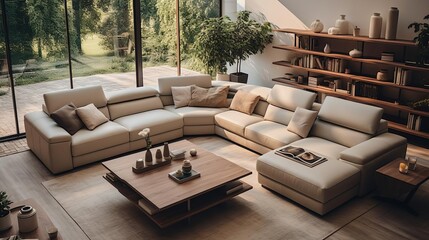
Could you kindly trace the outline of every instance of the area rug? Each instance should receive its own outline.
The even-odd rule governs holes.
[[[87,235],[91,239],[224,239],[323,239],[374,208],[380,203],[371,197],[355,198],[323,217],[313,213],[281,196],[261,187],[257,182],[257,177],[255,169],[250,169],[255,173],[243,179],[255,188],[230,200],[191,218],[190,221],[185,221],[161,230],[132,203],[123,196],[102,177],[107,171],[101,164],[96,164],[79,171],[73,172],[42,183],[44,186]],[[246,162],[245,166],[255,166],[253,158],[250,163]]]

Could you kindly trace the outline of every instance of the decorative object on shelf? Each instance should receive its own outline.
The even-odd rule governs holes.
[[[191,173],[192,167],[190,160],[184,160],[182,166],[182,170],[184,175],[189,175]]]
[[[197,150],[193,148],[191,149],[190,150],[190,155],[193,157],[197,156]]]
[[[414,22],[409,25],[408,28],[414,28],[414,32],[419,34],[413,39],[415,43],[416,42],[419,49],[417,61],[417,64],[424,65],[424,64],[429,62],[429,24],[427,23],[420,23]],[[429,19],[429,15],[424,16],[424,20],[428,20]]]
[[[362,51],[361,51],[357,49],[354,49],[350,51],[349,54],[350,56],[354,58],[358,58],[362,56]]]
[[[3,231],[9,229],[12,225],[10,214],[10,204],[12,204],[12,203],[8,198],[8,196],[6,192],[2,191],[0,191],[0,231]]]
[[[144,168],[144,160],[142,159],[138,159],[136,162],[136,169],[140,169]]]
[[[311,23],[310,28],[313,32],[318,33],[322,32],[324,27],[323,23],[318,19],[317,19]]]
[[[377,39],[381,37],[382,22],[382,18],[380,15],[380,13],[375,13],[371,16],[370,21],[369,34],[369,38],[372,38]]]
[[[328,34],[332,35],[336,35],[340,34],[340,29],[336,27],[332,27],[328,29]]]
[[[378,73],[377,71],[376,79],[380,81],[386,81],[390,80],[388,78],[388,74],[387,69],[381,69]]]
[[[408,161],[408,168],[409,170],[414,171],[416,169],[417,161],[417,157],[415,156],[408,156],[410,157],[406,157],[406,161]]]
[[[403,163],[401,162],[399,166],[399,172],[406,174],[408,173],[408,167],[407,163]]]
[[[356,37],[360,36],[360,28],[356,26],[355,26],[353,30],[353,36]]]
[[[331,53],[331,49],[329,44],[326,44],[324,48],[324,53],[329,53],[327,54]]]
[[[299,84],[304,84],[305,83],[305,79],[303,75],[298,75],[297,82]]]
[[[345,15],[340,15],[340,18],[336,20],[335,25],[335,27],[339,29],[339,33],[338,34],[344,35],[348,34],[349,26],[349,22],[345,19]]]
[[[171,160],[170,152],[168,142],[164,142],[163,151],[163,158],[166,160]]]
[[[393,62],[394,60],[394,53],[392,52],[382,52],[381,55],[381,60],[386,61]]]
[[[162,153],[160,149],[157,149],[156,152],[155,156],[156,160],[156,162],[162,162],[163,158]]]
[[[425,99],[412,103],[411,107],[414,109],[422,111],[428,111],[429,113],[429,98],[427,99]]]
[[[19,232],[24,233],[30,232],[38,228],[38,222],[36,209],[28,205],[26,205],[20,209],[20,211],[17,216],[18,220],[18,222]]]
[[[250,56],[258,53],[258,52],[262,53],[266,46],[267,45],[272,42],[273,36],[271,33],[272,31],[272,25],[269,21],[259,22],[255,20],[250,17],[251,11],[240,11],[237,16],[236,21],[232,23],[233,39],[233,43],[231,46],[231,50],[232,58],[235,59],[236,67],[236,73],[231,73],[230,77],[232,82],[247,83],[248,74],[241,72],[241,63],[245,60]],[[234,64],[234,62],[230,62],[230,65]],[[262,15],[259,19],[263,18]]]
[[[145,155],[145,165],[148,166],[152,165],[153,163],[153,159],[152,154],[150,149],[147,149]]]
[[[397,29],[398,24],[399,12],[398,8],[394,7],[391,7],[389,11],[387,19],[386,28],[385,39],[392,40],[396,39]]]
[[[176,177],[178,178],[182,178],[184,174],[183,173],[181,169],[178,169],[175,174]]]
[[[350,74],[351,72],[350,68],[345,68],[345,72],[343,73],[347,74]]]

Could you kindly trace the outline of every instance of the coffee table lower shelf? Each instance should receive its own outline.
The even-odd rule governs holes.
[[[118,191],[136,205],[153,221],[161,228],[164,228],[180,221],[191,218],[190,217],[217,205],[253,188],[252,186],[244,182],[236,180],[241,183],[243,187],[227,194],[227,189],[224,185],[202,194],[164,209],[159,209],[141,196],[126,184],[120,181],[121,180],[113,181],[105,176],[104,178],[118,190]]]

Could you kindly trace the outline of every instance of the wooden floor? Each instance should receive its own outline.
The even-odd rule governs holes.
[[[51,218],[53,223],[59,228],[64,239],[71,239],[75,240],[84,239],[89,239],[88,237],[60,205],[41,184],[42,182],[56,178],[62,175],[52,175],[43,165],[40,161],[35,161],[30,150],[22,153],[3,157],[0,158],[0,189],[7,191],[11,198],[18,201],[29,198],[36,198]],[[321,236],[317,239],[395,239],[399,231],[406,231],[407,226],[397,226],[403,223],[395,222],[391,222],[383,217],[389,209],[371,211],[352,221],[337,231],[327,236]],[[238,152],[230,153],[232,148],[235,144],[219,138],[215,136],[197,137],[188,138],[190,141],[226,158],[236,158]],[[409,145],[408,154],[415,155],[426,160],[418,162],[429,167],[429,152],[427,148]],[[234,159],[244,165],[254,163],[254,161],[246,163],[246,158],[250,157],[254,160],[256,154],[249,154],[249,151],[243,148],[233,147],[234,151],[242,151],[242,159]],[[426,239],[427,230],[421,233],[419,231],[410,233],[410,238],[417,239]],[[423,217],[421,225],[429,227],[429,219]],[[306,221],[306,219],[296,219],[298,226],[300,221]],[[275,238],[267,235],[265,239],[271,239]],[[386,222],[388,222],[391,227],[386,227]]]

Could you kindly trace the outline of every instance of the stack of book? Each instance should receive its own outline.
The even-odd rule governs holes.
[[[308,77],[308,86],[316,87],[320,85],[322,85],[323,81],[323,76],[312,76]]]
[[[382,52],[381,55],[381,60],[386,61],[393,62],[394,60],[394,53],[390,52]]]
[[[419,131],[421,130],[423,117],[419,115],[414,115],[416,114],[409,113],[408,118],[407,124],[407,128],[410,129],[414,130]]]
[[[344,59],[328,58],[323,59],[319,57],[311,55],[310,60],[310,68],[314,68],[318,69],[331,71],[335,72],[344,73],[345,71],[346,62]]]
[[[171,152],[170,150],[170,155],[173,161],[174,160],[178,160],[185,159],[185,155],[186,151],[184,150],[172,150]]]
[[[359,96],[366,97],[374,99],[378,99],[378,94],[379,88],[375,85],[358,82],[359,83],[355,83],[354,87],[352,90],[352,95],[355,96]]]
[[[400,67],[395,67],[394,76],[394,83],[400,85],[406,85],[404,86],[410,85],[412,78],[412,71],[409,69],[404,69]]]

